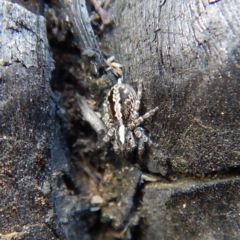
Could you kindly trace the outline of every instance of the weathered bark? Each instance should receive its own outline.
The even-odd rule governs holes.
[[[114,42],[117,47],[117,53],[125,67],[125,81],[131,84],[140,77],[144,79],[145,91],[143,105],[147,108],[159,106],[160,110],[149,126],[149,130],[154,141],[159,144],[159,148],[153,149],[149,158],[148,167],[150,171],[161,172],[161,167],[158,171],[158,157],[161,153],[167,158],[172,171],[188,173],[207,173],[239,166],[240,161],[239,148],[240,139],[239,124],[240,115],[239,96],[240,83],[239,79],[239,43],[238,38],[240,33],[239,18],[239,1],[221,1],[211,4],[207,1],[153,1],[140,1],[130,4],[125,1],[116,1],[113,8],[116,26]]]
[[[239,15],[238,2],[220,1],[212,4],[206,1],[193,1],[183,2],[150,0],[152,1],[114,1],[108,11],[113,21],[113,31],[107,31],[100,37],[103,50],[106,45],[124,67],[124,81],[136,87],[138,78],[144,79],[144,88],[142,106],[144,110],[159,106],[160,110],[152,119],[143,125],[155,144],[148,148],[144,156],[137,160],[154,175],[143,173],[145,169],[137,170],[128,162],[122,162],[120,166],[114,163],[116,156],[111,158],[103,174],[99,189],[94,191],[103,196],[104,202],[91,235],[99,239],[203,239],[207,237],[217,239],[239,239],[238,220],[238,195],[234,194],[234,190],[239,188],[238,168],[239,163],[239,95],[240,85],[238,79],[239,71],[238,38],[240,31],[237,19]],[[73,28],[78,38],[86,33],[77,30],[85,28],[81,26]],[[102,111],[99,102],[102,101],[93,90],[98,106],[97,110]],[[79,24],[74,19],[77,13],[68,16],[74,24]],[[79,47],[83,52],[87,46],[81,40]],[[84,76],[75,78],[84,83]],[[149,181],[158,181],[158,183],[146,183]],[[80,156],[79,161],[84,161]],[[228,229],[229,234],[223,229]]]
[[[239,218],[238,214],[239,208],[237,204],[239,200],[239,188],[240,184],[239,179],[228,179],[220,180],[220,179],[208,181],[193,181],[189,179],[182,180],[177,183],[167,184],[150,184],[145,187],[145,192],[142,203],[141,215],[148,227],[142,223],[142,236],[146,236],[142,239],[195,239],[199,240],[208,239],[239,239],[239,230],[238,226]]]
[[[239,43],[240,28],[239,23],[240,5],[239,1],[218,1],[213,4],[208,1],[158,1],[153,0],[129,2],[123,1],[115,1],[112,13],[115,18],[115,28],[113,44],[118,51],[114,52],[125,66],[125,79],[127,83],[133,84],[136,79],[143,78],[145,87],[143,106],[148,109],[157,106],[161,109],[149,124],[145,124],[157,146],[153,147],[145,160],[147,167],[150,172],[165,174],[178,174],[178,179],[172,183],[160,183],[148,184],[143,188],[141,216],[143,220],[139,228],[143,239],[238,239],[239,235],[238,220],[239,222],[238,207],[239,172],[240,160],[239,148],[240,140],[239,122],[240,118]],[[209,178],[204,174],[215,173],[215,178]],[[200,174],[204,177],[201,181],[194,178]],[[187,179],[181,174],[191,174]],[[221,175],[221,170],[226,173]]]
[[[62,231],[56,231],[58,223],[55,219],[52,209],[51,180],[51,167],[50,148],[52,140],[51,128],[52,122],[49,114],[50,104],[50,87],[49,82],[51,70],[53,69],[53,62],[49,50],[46,34],[45,19],[30,12],[16,4],[1,0],[0,3],[0,77],[0,107],[1,111],[0,116],[0,204],[0,239],[58,239],[58,235]]]
[[[51,4],[65,17],[57,21],[57,12],[52,18],[61,25],[59,29],[65,34],[64,23],[71,21],[78,46],[82,54],[86,48],[97,52],[93,60],[104,70],[103,55],[100,49],[106,49],[124,65],[124,81],[136,87],[138,78],[144,79],[144,88],[141,112],[156,106],[160,109],[153,118],[145,123],[144,127],[154,143],[138,161],[144,169],[132,165],[131,161],[122,161],[112,153],[96,150],[94,131],[75,113],[74,98],[76,92],[82,95],[88,100],[95,100],[95,111],[101,112],[102,94],[102,79],[87,75],[77,62],[80,58],[76,53],[65,53],[63,48],[52,45],[54,52],[57,70],[54,74],[53,83],[54,89],[63,90],[63,98],[69,95],[69,102],[65,101],[65,110],[59,106],[55,109],[47,100],[50,93],[48,82],[52,65],[47,46],[44,29],[43,19],[3,0],[3,10],[6,5],[16,7],[16,14],[6,17],[11,24],[4,28],[2,36],[10,35],[9,39],[16,39],[16,45],[5,41],[2,48],[1,67],[2,71],[1,126],[2,168],[1,187],[2,215],[6,216],[0,224],[1,237],[8,239],[13,236],[31,239],[32,234],[40,239],[60,238],[65,239],[175,239],[239,239],[239,203],[239,129],[240,111],[239,50],[239,1],[219,1],[212,4],[207,1],[124,1],[113,1],[107,11],[113,21],[112,28],[106,30],[100,38],[101,48],[92,32],[90,22],[86,13],[87,9],[85,0],[71,1],[62,0]],[[90,202],[93,195],[101,196],[104,204],[97,206],[101,211],[94,213]],[[61,116],[62,127],[67,129],[70,148],[69,153],[60,129],[58,116]],[[48,127],[52,120],[48,114],[50,108],[54,117],[53,128]],[[25,16],[32,16],[26,21],[17,11],[23,11]],[[21,42],[25,37],[24,33],[34,38]],[[65,3],[68,7],[65,14],[61,8]],[[66,40],[66,36],[57,38],[59,42]],[[46,150],[51,147],[51,158]],[[35,45],[21,47],[23,43]],[[69,122],[67,113],[74,119]],[[82,3],[84,8],[84,15],[80,9]],[[91,51],[85,54],[91,58]],[[17,68],[18,75],[12,70]],[[29,55],[31,48],[33,55]],[[55,101],[59,101],[56,94]],[[34,19],[39,25],[34,24]]]
[[[76,41],[77,46],[82,50],[82,55],[86,60],[94,62],[96,67],[103,70],[105,72],[108,82],[112,85],[116,83],[116,80],[112,73],[108,71],[105,71],[106,65],[105,67],[104,57],[99,47],[97,39],[90,22],[90,18],[88,13],[87,4],[86,0],[74,0],[76,1],[61,0],[61,5],[66,11],[66,12],[70,18],[71,23],[72,21],[73,30]]]

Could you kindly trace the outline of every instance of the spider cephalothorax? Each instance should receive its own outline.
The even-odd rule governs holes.
[[[137,94],[135,91],[129,84],[123,84],[120,79],[117,84],[113,86],[109,92],[105,102],[104,103],[104,115],[103,120],[109,130],[103,140],[107,142],[112,139],[113,141],[113,148],[116,153],[120,153],[126,151],[132,151],[136,146],[141,154],[144,150],[144,146],[146,142],[152,142],[146,135],[143,128],[139,126],[144,120],[152,116],[158,109],[157,107],[149,111],[140,117],[138,112],[140,107],[140,102],[142,94],[142,81],[139,81],[138,89]]]

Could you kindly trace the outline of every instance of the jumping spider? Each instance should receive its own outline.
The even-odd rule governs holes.
[[[142,116],[139,116],[140,101],[142,94],[142,81],[139,81],[137,93],[130,85],[122,83],[121,79],[119,79],[117,84],[112,87],[107,96],[106,100],[103,105],[105,114],[103,120],[108,129],[107,133],[103,140],[106,142],[113,140],[113,147],[114,151],[118,154],[125,151],[131,151],[137,147],[140,154],[143,153],[145,143],[152,143],[145,133],[143,128],[139,126],[144,120],[152,116],[159,108],[157,107],[149,111]]]

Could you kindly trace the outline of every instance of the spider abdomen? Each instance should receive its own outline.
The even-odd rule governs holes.
[[[117,84],[113,87],[112,87],[108,95],[107,100],[107,104],[110,117],[114,120],[118,120],[119,122],[128,120],[130,117],[133,106],[136,93],[132,87],[126,84]]]

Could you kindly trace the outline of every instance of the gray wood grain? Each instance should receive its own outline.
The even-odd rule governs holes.
[[[104,203],[100,213],[89,213],[91,196],[85,196],[88,186],[93,186],[94,181],[73,166],[60,129],[58,116],[54,113],[65,110],[49,102],[50,94],[49,80],[53,64],[49,52],[45,29],[45,20],[14,4],[1,0],[0,5],[1,19],[1,49],[0,63],[1,83],[0,87],[1,121],[1,153],[0,192],[1,206],[0,237],[4,239],[15,237],[26,239],[71,239],[167,239],[239,239],[238,191],[239,187],[239,122],[240,118],[239,79],[239,1],[233,1],[174,1],[113,1],[108,10],[113,18],[113,30],[103,34],[101,41],[109,44],[109,48],[124,67],[124,81],[136,87],[138,79],[142,78],[144,82],[143,99],[141,109],[143,113],[148,109],[159,106],[160,110],[154,117],[143,125],[155,144],[147,149],[146,154],[138,161],[149,170],[147,176],[144,168],[140,170],[129,161],[119,163],[115,158],[106,165],[97,190],[93,188],[92,194],[101,194]],[[96,51],[95,61],[104,68],[102,53],[98,48],[98,41],[92,30],[85,1],[62,1],[60,6],[66,6],[66,10],[73,24],[73,33],[82,52],[87,49]],[[99,176],[97,169],[92,175]]]
[[[152,1],[140,1],[128,3],[127,1],[116,1],[112,9],[115,16],[115,22],[116,28],[114,34],[113,45],[118,46],[115,53],[125,67],[125,81],[136,86],[136,79],[143,78],[144,86],[143,107],[149,109],[159,105],[160,109],[157,114],[147,126],[152,138],[159,146],[152,150],[148,161],[148,167],[150,171],[166,174],[166,170],[161,167],[164,159],[168,159],[168,164],[174,172],[200,174],[223,170],[240,165],[239,147],[240,141],[239,123],[240,117],[240,97],[239,92],[240,88],[239,75],[239,37],[240,33],[239,18],[239,1],[221,1],[211,4],[207,1]]]
[[[239,239],[238,223],[239,219],[237,207],[238,197],[235,192],[239,187],[239,175],[240,157],[239,152],[240,134],[239,129],[240,111],[239,50],[239,37],[240,33],[239,18],[239,1],[218,1],[212,4],[208,1],[159,1],[151,0],[130,2],[126,1],[115,1],[112,12],[116,26],[112,43],[117,55],[124,67],[125,74],[124,78],[126,82],[136,86],[136,80],[142,78],[144,82],[144,87],[142,109],[150,109],[158,105],[160,110],[149,122],[144,124],[157,145],[151,148],[148,155],[144,157],[145,165],[150,172],[170,176],[173,182],[146,183],[142,187],[142,193],[139,197],[140,201],[139,213],[140,219],[138,226],[132,227],[132,236],[141,239]],[[177,176],[174,180],[171,176]]]
[[[105,72],[106,77],[110,84],[113,85],[116,83],[116,79],[114,75],[110,71],[106,71],[106,66],[103,54],[99,47],[99,43],[96,37],[90,22],[90,18],[87,7],[87,2],[84,0],[74,0],[76,1],[61,0],[62,5],[68,14],[69,17],[72,24],[74,37],[75,37],[77,46],[81,49],[81,53],[85,58],[89,65],[93,63],[99,69]]]
[[[52,210],[51,183],[51,163],[50,159],[51,133],[51,129],[52,121],[49,114],[49,98],[50,88],[49,81],[53,67],[53,61],[50,54],[45,28],[45,19],[30,12],[16,4],[1,0],[0,5],[0,94],[0,195],[1,202],[0,213],[0,239],[58,239],[58,234],[54,228],[54,215]]]

